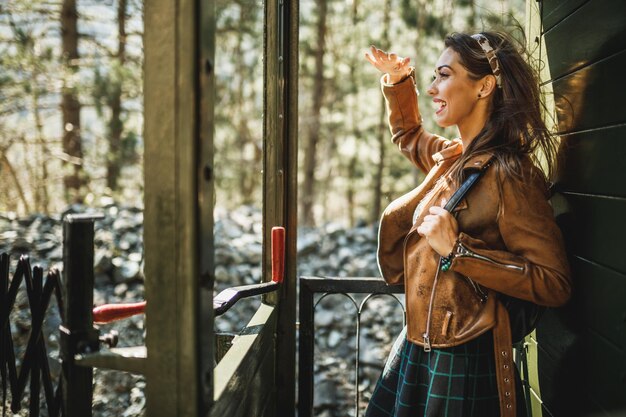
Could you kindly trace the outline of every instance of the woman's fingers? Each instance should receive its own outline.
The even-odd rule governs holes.
[[[392,52],[388,53],[372,45],[371,44],[369,52],[365,54],[366,59],[375,67],[382,72],[397,75],[407,73],[407,66],[410,61],[408,57],[404,58],[400,57],[395,53]]]
[[[370,48],[371,54],[378,60],[385,63],[394,63],[399,60],[397,54],[392,52],[388,53],[378,48],[371,44]]]

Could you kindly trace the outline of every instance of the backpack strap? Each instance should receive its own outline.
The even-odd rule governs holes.
[[[472,172],[468,176],[461,185],[450,198],[444,207],[447,211],[452,212],[454,209],[469,191],[478,181],[484,174],[487,169],[492,163],[492,157],[480,170],[476,170]]]

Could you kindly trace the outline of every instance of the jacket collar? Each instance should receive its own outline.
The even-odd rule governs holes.
[[[432,155],[433,160],[437,163],[447,160],[452,159],[453,161],[459,158],[463,152],[463,145],[461,140],[457,138],[451,141],[451,144],[439,152]],[[483,170],[493,158],[493,154],[488,152],[482,152],[484,153],[477,154],[469,158],[463,166],[463,170]]]
[[[486,168],[493,158],[493,154],[489,152],[485,152],[473,156],[469,158],[463,166],[463,170],[482,170]]]
[[[450,159],[455,160],[461,155],[463,151],[463,147],[462,143],[460,139],[455,139],[451,141],[450,140],[450,144],[439,152],[432,155],[432,159],[438,164],[443,161]]]

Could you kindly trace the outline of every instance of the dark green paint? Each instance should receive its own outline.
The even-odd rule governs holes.
[[[623,239],[626,234],[626,222],[624,218],[626,211],[626,199],[620,198],[611,198],[583,195],[566,194],[565,197],[570,210],[570,214],[562,215],[558,219],[562,227],[569,253],[608,267],[622,274],[626,274],[626,257],[623,252]]]
[[[614,360],[624,355],[622,351],[587,328],[576,334],[570,334],[566,340],[560,340],[559,349],[566,348],[555,357],[554,348],[549,345],[558,339],[551,333],[549,325],[544,325],[538,336],[539,340],[538,363],[540,371],[540,382],[542,398],[553,415],[570,417],[589,416],[601,410],[609,412],[626,409],[626,397],[623,396],[624,384],[619,382],[621,371],[620,363]]]
[[[623,299],[626,294],[626,276],[609,269],[579,258],[574,258],[571,265],[573,273],[574,291],[572,301],[579,316],[573,326],[588,327],[595,333],[614,345],[622,351],[626,350],[621,335],[626,328],[624,317],[626,313],[626,304]]]
[[[626,169],[618,169],[626,164],[626,125],[611,128],[596,130],[589,132],[567,135],[562,138],[561,154],[564,158],[559,170],[557,181],[559,190],[581,193],[596,194],[612,196],[626,197]]]
[[[554,82],[553,87],[558,114],[559,132],[574,132],[608,126],[626,122],[626,106],[623,95],[626,91],[626,77],[624,77],[624,71],[626,67],[626,49],[620,53],[586,67]],[[546,47],[550,50],[550,44]],[[555,44],[556,48],[561,47]]]
[[[545,0],[541,1],[543,9],[542,11],[543,17],[542,22],[544,31],[547,31],[569,15],[579,7],[590,0]]]
[[[545,34],[546,44],[560,46],[555,48],[547,48],[548,57],[552,79],[558,78],[577,69],[621,51],[625,48],[626,30],[624,23],[626,16],[626,1],[613,1],[608,8],[606,2],[590,1],[578,9],[553,30],[549,31]]]
[[[558,221],[562,228],[571,262],[573,285],[572,299],[566,306],[548,311],[537,328],[539,381],[545,416],[562,416],[623,415],[626,408],[626,262],[624,238],[626,234],[626,169],[626,106],[623,99],[626,88],[624,73],[626,66],[626,3],[620,0],[558,1],[542,1],[544,37],[554,92],[560,131],[564,133],[560,155],[562,161],[557,178],[559,193],[553,200]]]

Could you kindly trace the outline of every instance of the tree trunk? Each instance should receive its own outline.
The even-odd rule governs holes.
[[[477,17],[475,0],[469,0],[469,4],[470,12],[468,16],[468,22],[469,30],[475,30],[476,28],[476,21]]]
[[[425,28],[427,19],[426,10],[427,7],[426,0],[417,0],[417,8],[418,12],[417,16],[416,35],[416,43],[415,41],[416,50],[414,63],[418,66],[418,63],[425,62],[424,58],[426,54],[422,49],[424,43],[422,39],[426,37],[426,32]],[[422,179],[419,169],[413,169],[413,178],[415,186],[419,185]],[[416,67],[416,78],[419,84],[420,79],[418,75],[420,70],[424,71],[424,68]]]
[[[304,176],[301,197],[301,212],[302,224],[307,225],[314,225],[313,210],[313,204],[315,200],[315,173],[317,160],[316,155],[321,123],[320,117],[322,104],[324,95],[324,64],[327,8],[326,0],[317,0],[318,11],[317,34],[317,48],[315,54],[315,68],[313,92],[313,101],[311,110],[309,127],[306,138],[306,143],[304,159]]]
[[[258,177],[254,171],[248,156],[249,152],[248,144],[252,142],[251,135],[248,126],[248,119],[251,115],[246,112],[245,107],[246,103],[245,94],[247,84],[244,77],[248,72],[245,67],[243,45],[246,25],[245,18],[246,10],[245,12],[246,3],[238,1],[239,13],[237,36],[234,53],[235,65],[235,73],[238,80],[235,97],[236,114],[233,121],[236,126],[236,131],[235,146],[239,154],[239,170],[238,174],[239,184],[239,191],[238,195],[243,205],[253,204],[254,196],[253,192],[254,188],[254,176]]]
[[[384,97],[381,99],[380,122],[379,120],[378,138],[379,159],[374,180],[373,201],[370,222],[376,225],[380,217],[381,209],[383,180],[383,176],[385,164],[385,152],[386,138],[388,134],[385,121],[385,102]],[[389,36],[391,5],[391,0],[385,0],[384,9],[383,32],[381,41],[385,48],[389,47]]]
[[[47,160],[50,154],[49,150],[48,150],[43,129],[43,122],[41,117],[39,101],[39,95],[37,79],[38,74],[34,74],[33,77],[33,112],[36,126],[37,136],[37,142],[39,145],[39,161],[38,165],[41,170],[40,177],[37,186],[37,201],[36,209],[41,211],[47,215],[49,214],[48,174],[47,164]]]
[[[353,99],[349,104],[351,128],[352,134],[357,141],[361,138],[360,123],[362,122],[358,96],[359,88],[357,78],[357,59],[350,59],[350,89]],[[356,147],[347,167],[347,174],[348,182],[346,192],[346,198],[347,202],[349,223],[350,227],[354,227],[356,223],[355,209],[357,205],[355,201],[356,189],[360,185],[356,183],[358,156],[358,145]],[[352,27],[356,29],[359,23],[358,8],[358,0],[353,0],[352,14],[351,19]],[[353,44],[359,44],[359,34],[355,29],[351,38]],[[362,65],[359,61],[358,65]]]
[[[83,156],[80,132],[80,114],[81,106],[73,81],[65,81],[62,90],[62,97],[61,104],[63,119],[63,137],[62,142],[64,152],[73,159],[82,161],[66,168],[64,180],[66,199],[81,203],[83,199],[81,188],[85,181],[83,177],[82,160]],[[78,15],[76,5],[76,0],[63,0],[60,19],[61,25],[63,58],[67,68],[68,78],[72,79],[78,68],[78,34],[77,25]]]
[[[4,164],[15,184],[15,186],[24,207],[26,213],[30,213],[31,211],[23,189],[20,183],[14,168],[8,159],[6,155],[7,149],[0,149],[0,161]]]
[[[350,185],[348,186],[347,193],[348,213],[349,217],[350,227],[355,227],[356,223],[355,208],[356,204],[355,199],[356,192],[353,184],[353,179],[356,175],[357,157],[356,151],[351,158],[348,167],[348,178],[350,178]]]
[[[109,122],[109,151],[107,161],[107,187],[113,191],[118,188],[118,182],[123,162],[121,140],[123,132],[122,111],[122,92],[123,82],[121,74],[118,74],[113,83],[114,86],[111,98],[111,118]],[[126,60],[126,18],[127,0],[118,0],[117,20],[118,24],[118,48],[116,57],[120,69],[122,69]]]

